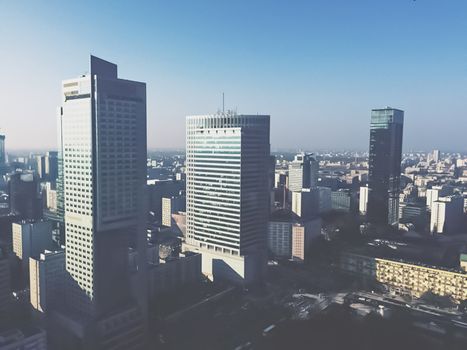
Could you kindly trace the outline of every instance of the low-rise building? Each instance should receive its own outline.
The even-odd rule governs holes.
[[[339,264],[340,268],[345,271],[361,275],[375,280],[380,283],[387,285],[390,289],[398,294],[405,295],[409,295],[418,298],[429,292],[442,296],[449,296],[457,303],[467,299],[467,272],[462,270],[448,269],[409,262],[368,256],[346,252],[341,254]]]

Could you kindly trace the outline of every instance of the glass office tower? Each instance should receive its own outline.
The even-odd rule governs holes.
[[[5,135],[1,134],[0,135],[0,167],[2,167],[6,162],[5,144]]]
[[[374,109],[371,114],[370,137],[369,162],[369,175],[368,186],[369,190],[368,201],[368,218],[371,223],[382,224],[397,225],[399,221],[399,200],[400,184],[404,112],[400,110],[387,107],[383,109]]]
[[[262,257],[266,251],[267,226],[269,209],[268,171],[270,152],[269,136],[270,120],[269,115],[240,115],[229,112],[212,115],[191,116],[187,117],[186,139],[187,209],[187,244],[201,250],[203,257],[203,272],[209,276],[250,282],[262,267]]]

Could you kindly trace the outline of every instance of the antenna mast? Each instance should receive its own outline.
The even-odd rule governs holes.
[[[225,109],[224,96],[224,91],[222,94],[222,108],[223,106],[222,110],[224,114],[225,113]]]

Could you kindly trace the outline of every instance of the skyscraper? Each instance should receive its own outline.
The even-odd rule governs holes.
[[[289,165],[289,190],[293,192],[299,192],[305,188],[312,188],[318,186],[318,169],[319,165],[315,158],[310,154],[309,154],[303,152],[296,155],[293,160]]]
[[[438,163],[440,158],[440,151],[438,150],[433,150],[432,154],[432,158],[435,163]]]
[[[41,179],[44,179],[46,174],[46,157],[42,155],[34,155],[33,158],[33,167],[36,172]]]
[[[61,144],[60,154],[62,159],[66,245],[66,269],[70,282],[66,290],[66,304],[72,314],[88,321],[99,322],[115,314],[121,315],[122,308],[132,302],[134,296],[130,293],[130,281],[128,261],[128,251],[130,246],[137,250],[139,271],[141,284],[138,288],[141,297],[146,298],[144,281],[146,242],[144,228],[144,190],[146,182],[146,84],[118,78],[116,65],[91,55],[90,62],[90,73],[77,78],[63,81],[62,88],[63,100],[59,117]],[[107,326],[95,326],[104,333],[112,333]],[[124,323],[111,321],[110,325],[118,325],[113,332]]]
[[[373,223],[394,225],[398,225],[398,211],[400,184],[404,112],[400,110],[387,107],[383,109],[374,109],[371,114],[369,159],[368,204],[367,212],[369,221]]]
[[[191,116],[187,117],[186,139],[187,207],[187,245],[192,249],[201,251],[203,258],[203,272],[214,279],[223,278],[246,283],[253,282],[265,266],[265,260],[269,205],[268,173],[270,158],[270,148],[269,139],[270,119],[269,115],[240,115],[230,112],[211,115]]]
[[[1,168],[5,165],[6,161],[5,144],[5,135],[1,134],[0,135],[0,168]]]

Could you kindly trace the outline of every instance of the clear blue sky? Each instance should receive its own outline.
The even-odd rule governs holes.
[[[60,81],[87,71],[89,53],[118,64],[120,77],[148,82],[148,147],[184,147],[185,115],[215,112],[221,105],[221,92],[225,91],[227,108],[236,108],[239,113],[257,113],[272,114],[271,137],[273,147],[315,149],[326,148],[368,149],[370,109],[378,107],[390,106],[406,110],[404,149],[467,150],[467,0],[423,0],[221,1],[20,1],[0,0],[0,127],[7,135],[7,148],[56,148],[56,107],[60,102]]]

